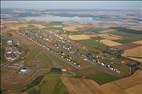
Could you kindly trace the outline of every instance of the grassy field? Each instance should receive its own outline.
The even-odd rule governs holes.
[[[60,78],[61,74],[62,73],[51,72],[49,73],[43,78],[39,84],[33,87],[28,90],[27,89],[28,94],[68,94],[68,92],[66,88],[65,88],[63,83],[62,82]]]
[[[142,34],[141,33],[139,34],[135,33],[123,32],[117,31],[115,31],[110,33],[118,35],[122,37],[120,40],[116,40],[116,42],[122,43],[126,44],[124,43],[130,43],[135,41],[142,40],[142,36],[141,38]]]
[[[97,72],[93,75],[91,75],[86,78],[90,79],[95,80],[97,83],[102,84],[113,81],[118,79],[118,77],[112,75],[102,72]]]
[[[76,72],[75,71],[75,76],[74,77],[78,78],[82,78],[89,79],[93,80],[100,84],[105,84],[105,83],[113,81],[122,78],[118,76],[120,75],[114,74],[112,74],[107,72],[107,73],[102,70],[105,70],[101,67],[96,66],[98,65],[92,65],[92,66],[85,69],[82,69]]]
[[[81,40],[77,42],[81,42],[80,43],[87,46],[93,48],[103,49],[107,47],[101,43],[97,41],[96,42],[97,38],[92,38],[87,40]]]
[[[108,28],[96,27],[97,28],[92,28],[86,31],[88,31],[91,32],[89,31],[94,32],[99,32],[110,29]]]
[[[110,29],[114,29],[120,32],[122,32],[134,34],[142,34],[142,30],[136,30],[123,27],[113,27]]]
[[[72,69],[72,67],[64,62],[64,60],[63,60],[51,52],[47,51],[47,50],[42,48],[26,38],[26,37],[23,36],[18,34],[19,33],[14,32],[13,35],[14,38],[19,41],[21,49],[23,50],[25,54],[17,61],[16,61],[12,63],[17,63],[24,62],[24,64],[29,66],[34,64],[36,69],[38,66],[39,70],[39,71],[42,70],[41,72],[47,73],[52,67],[59,67],[68,69],[68,68]],[[48,79],[50,83],[50,84],[49,86],[46,82],[41,88],[40,92],[42,93],[40,94],[67,94],[62,92],[65,92],[63,86],[63,85],[59,79],[59,78],[61,74],[53,74],[52,76],[52,72],[49,76],[48,74],[49,78],[44,78],[45,80]],[[29,94],[39,94],[37,90],[37,89],[34,88],[31,92],[29,90]],[[35,85],[34,87],[38,87],[35,84],[39,83],[37,82],[35,83],[31,83]],[[48,91],[46,91],[46,84],[48,88],[49,87]],[[29,81],[29,83],[25,83],[25,84],[29,84],[33,81]],[[53,84],[53,86],[51,89],[51,84]],[[13,89],[16,91],[17,91],[17,88]],[[44,93],[44,92],[48,92],[49,93]],[[41,74],[43,73],[39,74],[39,77]],[[44,83],[43,81],[42,84]],[[54,82],[55,80],[55,84]],[[24,83],[24,80],[23,81]],[[58,92],[60,93],[57,93]]]
[[[39,68],[44,69],[42,68],[46,68],[47,69],[52,67],[55,66],[67,67],[67,68],[71,66],[68,65],[61,59],[52,53],[47,51],[47,50],[42,48],[35,44],[31,41],[28,40],[23,37],[18,35],[18,37],[16,34],[16,38],[20,41],[21,44],[20,45],[25,52],[26,53],[24,57],[24,61],[25,63],[36,62],[38,63]]]

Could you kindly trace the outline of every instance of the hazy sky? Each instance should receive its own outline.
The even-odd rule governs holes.
[[[27,9],[139,9],[141,8],[142,10],[142,1],[2,1],[1,4],[2,6],[0,7],[5,8],[12,8]]]

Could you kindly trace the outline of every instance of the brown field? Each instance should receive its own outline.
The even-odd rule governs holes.
[[[63,82],[67,88],[69,92],[69,94],[104,94],[100,91],[99,86],[96,82],[92,80],[88,80],[79,78],[72,78],[62,77]]]
[[[142,84],[140,84],[135,86],[134,86],[127,89],[124,91],[127,92],[129,94],[140,94],[142,91],[142,89],[139,88],[142,88]]]
[[[121,45],[114,47],[116,48],[123,49],[121,50],[126,50],[131,49],[137,47],[142,46],[141,44],[130,43],[128,44]]]
[[[93,24],[88,24],[90,25],[86,24],[65,24],[63,30],[68,31],[72,31],[70,32],[75,31],[84,31],[90,29],[88,28],[93,28],[97,25]]]
[[[142,46],[139,46],[134,48],[126,50],[125,50],[123,54],[122,55],[122,56],[127,57],[133,60],[135,60],[139,62],[142,62]]]
[[[109,92],[105,94],[115,94],[117,93],[111,93],[114,92],[121,92],[117,94],[121,94],[141,94],[142,90],[142,86],[141,88],[142,84],[142,70],[138,70],[136,73],[129,77],[115,81],[112,82],[107,84],[102,85],[101,88]]]
[[[69,38],[72,40],[86,40],[91,38],[87,35],[79,34],[81,35],[69,35]]]
[[[64,27],[63,30],[68,31],[77,31],[77,27],[71,26],[66,26],[68,27]]]
[[[122,38],[123,37],[121,37],[117,35],[106,33],[105,33],[98,34],[99,37],[110,40],[118,40]],[[106,30],[107,31],[108,33],[108,30]],[[109,31],[109,32],[110,32],[111,31]]]
[[[137,41],[133,42],[133,43],[140,44],[142,45],[142,40]]]
[[[109,33],[115,31],[112,29],[108,29],[110,30],[104,30],[99,33],[103,33],[101,34],[105,33],[103,34]]]
[[[142,63],[142,58],[138,58],[132,57],[128,57],[129,59]]]
[[[24,23],[26,24],[17,24],[13,26],[9,27],[9,29],[17,30],[18,29],[21,27],[26,27],[30,25],[32,25],[36,27],[41,29],[45,27],[46,26],[44,26],[40,24],[30,24]]]
[[[104,39],[100,41],[102,43],[106,45],[111,47],[120,45],[122,44],[111,40]]]
[[[79,24],[75,25],[77,24],[66,24],[65,26],[64,24],[63,30],[68,31],[78,31],[78,28],[81,28],[83,26]]]
[[[95,81],[91,80],[89,80],[81,78],[72,78],[62,77],[62,80],[65,85],[69,91],[69,94],[141,94],[142,90],[142,70],[138,70],[137,72],[136,70],[136,73],[129,77],[118,80],[108,83],[101,85],[97,84]]]
[[[26,22],[22,23],[12,23],[8,22],[10,23],[5,23],[6,28],[2,28],[5,30],[3,31],[12,30],[17,30],[21,27],[26,27],[30,25],[32,25],[40,29],[44,28],[46,27],[42,24],[38,23],[30,23]]]

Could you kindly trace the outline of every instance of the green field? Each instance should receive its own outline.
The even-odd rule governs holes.
[[[60,78],[62,74],[61,73],[51,72],[46,75],[45,76],[38,85],[37,85],[33,87],[28,90],[27,89],[28,94],[68,94],[68,92],[66,88],[65,88],[63,83],[62,82]]]
[[[32,62],[37,62],[38,67],[41,69],[46,68],[44,69],[49,69],[53,67],[54,66],[69,67],[69,65],[68,65],[61,59],[52,53],[47,51],[46,49],[41,48],[32,42],[31,41],[30,45],[25,43],[21,43],[21,45],[20,45],[24,51],[25,53],[24,58],[24,62],[28,64]],[[19,59],[18,63],[20,61]]]
[[[89,29],[86,31],[93,32],[99,32],[110,29],[108,28],[96,27],[94,28]]]
[[[83,40],[77,41],[84,45],[92,48],[96,48],[102,50],[106,48],[107,47],[98,41],[95,41],[99,39],[97,38],[92,38],[87,40]]]
[[[111,32],[111,34],[115,34],[121,36],[123,38],[119,40],[116,40],[116,42],[122,43],[127,44],[125,43],[130,43],[135,41],[142,40],[142,36],[141,38],[142,34],[140,33],[141,34],[136,33],[124,32],[120,31],[122,32],[118,31],[113,31],[115,32]],[[138,32],[140,32],[139,30]]]
[[[76,72],[76,76],[74,76],[78,78],[82,77],[88,79],[94,80],[95,81],[99,84],[105,84],[105,83],[113,81],[122,78],[117,76],[118,75],[112,75],[108,73],[103,72],[98,70],[97,67],[93,67],[83,70],[78,71],[80,72]]]
[[[91,75],[86,78],[90,79],[95,80],[97,83],[102,84],[113,81],[119,79],[118,77],[112,75],[102,72],[97,72],[93,75]]]

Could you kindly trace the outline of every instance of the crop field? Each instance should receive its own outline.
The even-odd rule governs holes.
[[[99,42],[97,38],[90,38],[92,39],[84,40],[79,40],[78,42],[89,47],[93,48],[97,48],[102,49],[106,47],[105,45]]]
[[[101,72],[98,72],[93,75],[88,76],[88,77],[86,78],[91,79],[95,81],[100,84],[102,84],[113,81],[118,79],[118,77],[105,73]]]
[[[129,44],[118,45],[120,46],[115,46],[115,48],[120,48],[118,49],[126,50],[131,49],[137,47],[142,46],[141,44],[133,43],[127,43]]]
[[[131,49],[125,50],[123,56],[128,57],[142,57],[142,46],[137,47]]]
[[[69,92],[69,94],[141,94],[142,90],[141,88],[142,86],[142,74],[141,76],[142,71],[140,70],[136,72],[136,73],[129,77],[114,81],[112,81],[112,82],[100,85],[96,83],[96,82],[92,80],[88,80],[83,78],[76,78],[62,77],[62,80],[63,82],[67,88]],[[79,84],[76,84],[77,83]]]
[[[81,28],[83,26],[79,24],[75,25],[71,24],[65,24],[63,28],[63,30],[68,31],[75,32],[73,31],[78,31],[78,28]]]
[[[142,79],[142,75],[140,74],[142,74],[142,70],[137,71],[135,74],[132,75],[132,76],[125,78],[115,81],[113,81],[113,82],[102,85],[101,86],[101,87],[105,93],[106,92],[108,92],[104,94],[115,94],[113,93],[118,94],[141,94],[142,90],[141,88],[142,84],[142,80],[140,79]]]
[[[142,46],[139,46],[134,48],[126,50],[125,50],[123,54],[121,55],[123,56],[131,59],[139,62],[142,62]]]
[[[68,94],[68,92],[61,80],[60,78],[62,74],[60,73],[53,72],[49,72],[49,73],[45,75],[41,81],[36,85],[35,85],[27,90],[28,94],[58,94],[56,93],[61,94]]]
[[[62,77],[62,80],[65,85],[69,91],[69,94],[103,94],[99,89],[98,87],[100,86],[95,82],[92,80],[88,80],[80,78],[72,78]]]
[[[9,28],[9,29],[16,30],[17,30],[21,27],[33,26],[41,29],[44,28],[45,28],[45,26],[40,24],[34,24],[22,23],[18,23],[16,24],[12,24]]]
[[[80,77],[92,80],[96,81],[98,84],[103,84],[113,81],[117,80],[121,78],[121,76],[125,74],[126,75],[127,74],[126,70],[123,70],[124,71],[120,74],[110,73],[112,72],[108,71],[104,72],[104,68],[97,65],[92,65],[92,66],[85,69],[81,69],[81,70],[75,72],[76,75],[73,77],[78,77],[76,78]],[[122,70],[123,68],[124,68],[123,66]]]
[[[124,91],[128,93],[126,94],[140,94],[142,91],[142,89],[139,88],[142,87],[142,84],[140,84],[135,86],[125,89],[127,90]]]
[[[137,41],[133,42],[133,43],[140,44],[142,45],[142,40]]]
[[[123,44],[126,43],[124,44],[135,42],[141,40],[142,40],[142,36],[141,38],[142,34],[140,33],[141,34],[127,32],[113,31],[114,32],[110,32],[110,34],[114,34],[122,37],[120,40],[116,40],[116,42],[123,43]]]
[[[86,31],[95,32],[99,32],[104,31],[110,29],[108,28],[96,27],[92,28],[90,28]]]
[[[67,26],[69,27],[64,27],[63,30],[68,31],[74,32],[77,31],[77,28],[72,26]]]
[[[69,38],[72,40],[85,40],[90,39],[90,37],[86,35],[81,34],[79,35],[69,35]]]
[[[89,29],[96,27],[94,26],[96,25],[92,24],[87,25],[89,24],[81,24],[75,23],[77,24],[65,24],[63,28],[63,30],[72,32],[81,31],[85,31],[88,30],[86,31],[91,30]]]
[[[121,37],[117,35],[106,33],[102,33],[104,34],[98,34],[99,37],[110,40],[119,40],[123,37]]]
[[[120,45],[122,45],[122,44],[117,42],[105,39],[104,40],[100,40],[100,42],[108,46],[112,47]]]

